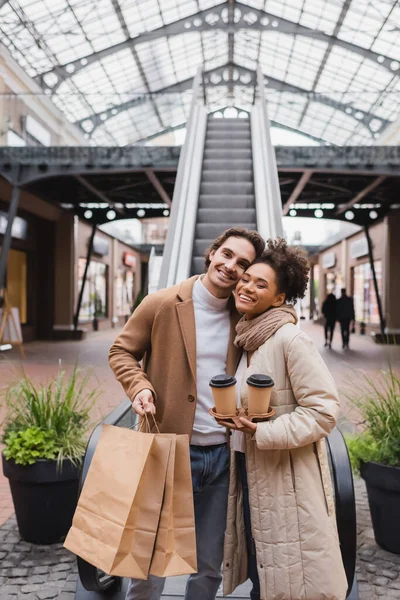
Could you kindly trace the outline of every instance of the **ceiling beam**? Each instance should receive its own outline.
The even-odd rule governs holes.
[[[337,46],[377,63],[383,68],[394,74],[392,67],[393,57],[385,56],[323,32],[277,16],[263,10],[248,6],[239,2],[235,2],[235,7],[240,9],[240,17],[233,23],[228,23],[222,12],[228,8],[228,1],[213,7],[209,8],[150,31],[90,54],[61,65],[56,66],[42,73],[34,78],[44,87],[51,88],[53,92],[57,89],[62,82],[74,76],[77,72],[106,57],[117,53],[127,48],[131,48],[144,43],[167,37],[195,32],[221,31],[231,33],[246,29],[264,32],[272,31],[291,35],[302,36]],[[56,84],[52,86],[46,85],[46,75],[56,74],[58,79]]]
[[[153,102],[155,95],[170,94],[190,90],[194,81],[192,77],[157,90],[149,94],[144,94],[117,105],[110,107],[103,111],[79,120],[74,123],[85,133],[91,133],[98,127],[114,116],[120,113],[148,102]],[[357,122],[362,123],[372,133],[370,126],[372,120],[379,120],[381,124],[380,129],[374,128],[374,132],[383,130],[390,122],[379,117],[374,114],[353,109],[352,104],[338,101],[323,94],[311,93],[305,89],[271,77],[267,77],[267,89],[274,89],[281,92],[290,92],[294,94],[300,94],[310,98],[314,102],[331,107],[342,112],[347,116],[355,119],[355,115],[347,113],[349,110],[358,115]],[[204,77],[207,87],[226,85],[226,76],[230,71],[238,73],[239,78],[233,82],[237,86],[247,85],[240,81],[240,75],[250,78],[250,84],[255,85],[256,72],[235,63],[232,65],[228,64],[204,72]],[[220,81],[216,83],[212,75],[220,76]]]
[[[145,169],[145,173],[149,180],[152,184],[155,189],[158,193],[162,201],[170,207],[172,206],[172,202],[169,196],[159,180],[156,175],[153,169]]]
[[[103,202],[109,204],[117,213],[121,215],[125,215],[124,210],[116,207],[115,203],[108,198],[104,193],[99,190],[89,182],[83,176],[79,175],[75,175],[75,179],[84,187],[90,192]]]
[[[311,91],[315,92],[328,60],[334,46],[336,40],[352,2],[352,0],[345,0],[342,6],[341,12],[335,25],[334,31],[331,40],[326,49],[323,57],[319,65],[318,70],[314,79]],[[298,121],[298,125],[301,126],[310,104],[309,100],[305,105],[301,114]]]
[[[382,175],[378,177],[371,183],[357,194],[355,197],[345,204],[341,204],[335,212],[335,215],[340,215],[350,209],[356,204],[367,197],[370,194],[386,180],[387,176]]]
[[[282,215],[285,216],[288,214],[291,204],[295,203],[303,191],[312,176],[313,172],[310,168],[309,170],[305,170],[294,189],[289,197],[283,206],[282,211]]]

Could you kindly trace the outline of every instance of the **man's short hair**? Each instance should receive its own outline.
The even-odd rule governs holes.
[[[253,246],[255,250],[257,259],[262,254],[265,248],[265,241],[256,230],[251,230],[241,227],[233,227],[226,230],[219,236],[213,242],[206,250],[204,254],[205,262],[205,272],[207,271],[211,262],[210,258],[210,254],[213,250],[214,252],[223,245],[228,238],[233,237],[247,239]]]

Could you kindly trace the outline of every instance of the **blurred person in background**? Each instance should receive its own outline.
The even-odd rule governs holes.
[[[331,348],[332,342],[335,326],[336,320],[337,304],[337,300],[334,294],[330,293],[326,298],[322,306],[322,312],[325,318],[325,346]]]

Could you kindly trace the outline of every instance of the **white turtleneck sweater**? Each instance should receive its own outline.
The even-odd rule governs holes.
[[[218,299],[210,293],[199,278],[195,283],[193,289],[193,297],[196,333],[197,400],[195,416],[192,435],[191,444],[204,446],[224,443],[226,439],[225,428],[218,425],[214,418],[207,411],[214,406],[214,402],[209,382],[212,377],[219,374],[226,373],[226,361],[230,332],[230,315],[227,305],[228,299]]]

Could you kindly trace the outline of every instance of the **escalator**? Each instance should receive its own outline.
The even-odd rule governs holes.
[[[204,252],[221,232],[230,227],[245,227],[249,229],[257,229],[256,216],[251,141],[250,119],[218,119],[208,116],[207,123],[201,180],[194,241],[191,274],[197,274],[202,272],[204,267]]]

